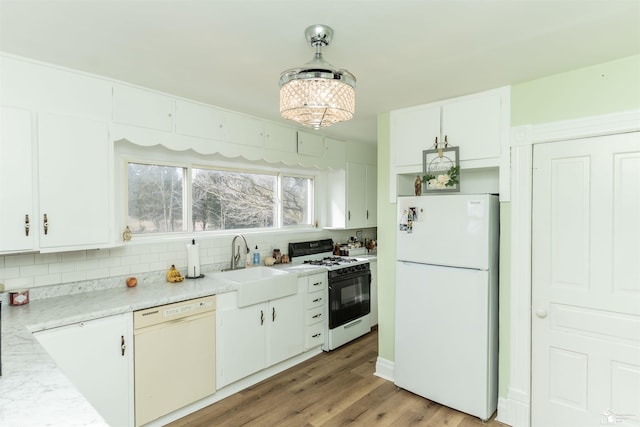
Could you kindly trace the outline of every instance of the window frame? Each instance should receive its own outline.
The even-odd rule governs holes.
[[[118,141],[117,150],[117,188],[121,189],[116,194],[116,204],[120,213],[118,221],[120,233],[128,226],[128,167],[129,163],[175,167],[182,168],[187,179],[183,179],[183,204],[183,221],[186,225],[186,230],[177,232],[139,233],[132,233],[133,240],[147,242],[158,240],[182,239],[186,236],[218,236],[241,233],[267,233],[274,232],[309,231],[317,228],[319,214],[318,187],[322,175],[321,171],[298,168],[268,166],[259,163],[244,162],[233,162],[219,155],[200,155],[194,152],[176,152],[161,146],[141,147],[124,140],[124,144]],[[192,221],[193,198],[192,193],[192,179],[193,169],[208,169],[247,173],[252,173],[275,176],[277,180],[276,209],[277,220],[272,227],[214,230],[204,230],[194,231]],[[308,178],[312,180],[310,200],[312,205],[310,224],[283,225],[282,180],[283,176],[298,178]]]

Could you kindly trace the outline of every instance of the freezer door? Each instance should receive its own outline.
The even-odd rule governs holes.
[[[397,260],[439,265],[469,268],[486,270],[497,266],[499,237],[499,213],[497,196],[482,194],[480,195],[444,195],[398,198]]]
[[[484,419],[489,418],[496,409],[497,399],[497,282],[490,280],[491,272],[485,271],[424,265],[402,262],[397,262],[395,354],[394,377],[396,385],[431,400]]]

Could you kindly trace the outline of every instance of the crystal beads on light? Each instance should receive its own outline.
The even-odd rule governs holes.
[[[317,129],[329,126],[339,122],[350,120],[353,116],[355,109],[355,76],[346,70],[336,69],[330,64],[323,60],[321,48],[329,44],[333,35],[333,30],[329,27],[319,24],[308,27],[305,32],[306,40],[317,50],[314,58],[302,67],[288,70],[282,73],[280,79],[280,111],[283,118],[298,122],[305,126]]]
[[[339,122],[350,120],[353,116],[355,105],[355,91],[353,87],[341,81],[323,78],[318,79],[292,80],[281,87],[280,94],[280,112],[284,118],[298,122],[305,126],[316,129],[329,126]]]

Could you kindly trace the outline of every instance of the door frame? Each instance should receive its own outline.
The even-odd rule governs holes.
[[[510,284],[509,319],[509,353],[508,368],[509,378],[507,396],[499,398],[497,420],[515,427],[529,427],[531,412],[531,338],[532,244],[531,238],[533,181],[532,176],[534,144],[556,142],[575,139],[640,131],[640,110],[627,111],[535,125],[526,125],[511,128],[510,144],[511,170],[510,184],[511,188],[509,201],[511,207],[510,226],[511,224],[510,255],[511,273],[509,279]]]

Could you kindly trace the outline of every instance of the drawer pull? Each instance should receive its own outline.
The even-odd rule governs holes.
[[[322,333],[317,333],[313,335],[312,334],[312,338],[316,338],[322,335],[320,334]]]
[[[318,314],[317,314],[311,317],[315,319],[321,317],[322,314],[320,313]]]
[[[314,303],[322,301],[322,298],[317,298],[315,299],[311,302],[315,302]]]
[[[320,286],[322,283],[323,282],[316,282],[311,286]]]

